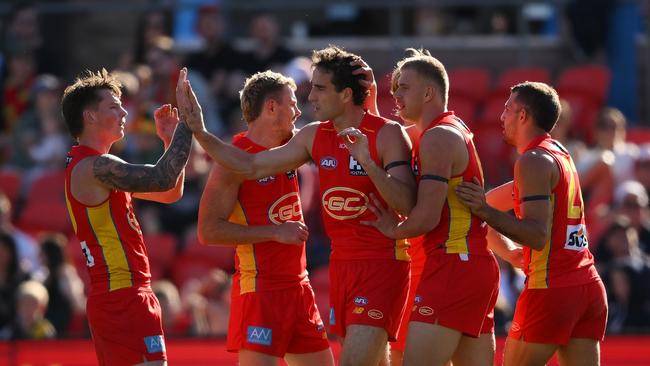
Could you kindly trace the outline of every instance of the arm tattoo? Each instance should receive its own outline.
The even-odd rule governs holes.
[[[185,123],[179,123],[174,133],[173,139],[168,148],[155,165],[141,164],[131,164],[111,155],[101,156],[94,160],[93,169],[94,176],[103,183],[115,189],[130,192],[157,192],[166,191],[174,187],[181,172],[184,168],[188,160],[193,135]]]

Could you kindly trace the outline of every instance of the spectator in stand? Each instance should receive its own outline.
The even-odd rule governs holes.
[[[41,242],[41,246],[42,261],[47,270],[45,278],[43,282],[49,294],[49,302],[44,316],[52,323],[59,337],[66,337],[73,318],[78,317],[84,317],[85,309],[86,297],[84,293],[84,285],[76,269],[67,256],[66,249],[68,242],[67,238],[61,234],[47,235]]]
[[[1,117],[3,122],[0,128],[0,136],[9,134],[13,131],[21,117],[27,112],[30,106],[32,94],[31,92],[37,73],[36,61],[33,54],[30,50],[22,48],[16,48],[7,55],[7,73],[1,88],[0,103],[3,107]]]
[[[250,72],[253,73],[258,71],[271,70],[280,72],[286,64],[294,58],[295,54],[282,44],[278,22],[274,15],[270,13],[262,12],[254,16],[250,23],[250,34],[255,42],[251,57],[251,67]]]
[[[56,337],[56,330],[49,320],[44,317],[45,312],[49,301],[49,296],[46,288],[39,282],[30,280],[22,283],[18,286],[16,293],[16,317],[14,320],[11,339],[16,340],[26,339],[31,340],[51,339]]]
[[[184,311],[179,292],[176,286],[171,282],[167,280],[160,280],[152,282],[152,288],[161,305],[163,329],[166,337],[176,337],[187,336],[191,334],[191,319],[188,314]]]
[[[200,278],[192,279],[186,282],[182,290],[182,295],[184,302],[188,304],[192,312],[195,319],[193,328],[196,330],[201,330],[199,322],[203,321],[205,328],[197,335],[222,336],[227,333],[230,302],[230,293],[231,281],[229,275],[220,269],[213,269]]]
[[[4,35],[0,44],[4,51],[20,49],[27,50],[33,53],[37,71],[39,73],[47,73],[60,74],[62,70],[61,57],[56,57],[60,52],[60,45],[50,42],[46,39],[47,31],[42,31],[41,20],[36,4],[32,1],[14,1],[15,5],[11,7],[5,24],[6,24]],[[0,70],[0,81],[2,78],[2,70]]]
[[[597,117],[595,128],[595,135],[596,145],[591,149],[576,163],[576,167],[581,176],[594,167],[594,163],[600,160],[603,154],[613,154],[613,158],[610,156],[605,158],[610,162],[611,171],[613,178],[613,186],[616,187],[625,181],[633,178],[633,166],[634,162],[638,156],[639,150],[636,144],[626,142],[625,138],[626,132],[626,121],[625,117],[620,110],[610,107],[606,107],[601,110]]]
[[[146,56],[147,65],[151,68],[151,84],[147,88],[143,90],[146,100],[154,105],[158,105],[168,103],[175,104],[175,94],[176,81],[181,69],[179,56],[174,49],[174,41],[168,37],[157,37],[147,49]],[[189,79],[202,107],[206,128],[213,133],[220,134],[223,128],[222,124],[217,115],[213,96],[205,80],[199,73],[188,73],[188,79]]]
[[[135,49],[132,54],[125,58],[132,58],[124,61],[123,69],[129,69],[134,64],[142,64],[146,62],[146,54],[148,50],[155,42],[160,37],[167,36],[171,36],[172,26],[172,20],[169,12],[161,9],[157,9],[143,14],[138,21],[136,33]]]
[[[12,220],[12,208],[11,203],[4,193],[0,192],[0,232],[10,235],[15,243],[16,250],[18,258],[18,265],[21,271],[28,273],[32,276],[39,277],[42,267],[40,262],[38,245],[32,236],[15,227]]]
[[[37,142],[30,146],[28,150],[29,156],[38,169],[48,169],[59,170],[64,168],[64,159],[60,158],[67,152],[71,145],[71,140],[65,132],[62,117],[60,111],[60,100],[62,93],[60,80],[55,76],[48,74],[44,74],[37,77],[35,82],[33,91],[35,100],[35,108],[33,116],[38,121],[39,137]]]
[[[638,232],[626,217],[621,216],[611,223],[596,255],[604,260],[599,265],[599,270],[603,275],[604,281],[608,289],[609,301],[608,331],[613,333],[630,332],[637,332],[650,326],[650,263],[647,256],[639,248]]]
[[[220,119],[227,121],[232,114],[239,112],[239,97],[238,90],[244,82],[246,77],[246,63],[248,59],[243,53],[235,49],[225,37],[226,22],[218,7],[214,5],[207,5],[200,8],[196,25],[197,31],[203,42],[202,48],[196,52],[188,55],[186,65],[191,70],[198,71],[209,84],[219,106]],[[227,124],[225,132],[232,133],[238,130],[235,126]]]
[[[16,314],[15,304],[14,300],[18,286],[23,282],[29,280],[29,275],[21,269],[17,253],[16,243],[12,236],[0,228],[0,340],[7,340],[11,338],[12,332],[12,322]]]

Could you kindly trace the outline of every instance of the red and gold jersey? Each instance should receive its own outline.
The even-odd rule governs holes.
[[[584,208],[578,175],[573,162],[567,150],[558,142],[552,139],[549,134],[544,134],[531,142],[524,152],[534,149],[541,149],[548,153],[555,161],[560,171],[560,177],[557,185],[551,191],[551,204],[553,208],[553,216],[550,241],[539,252],[524,246],[524,271],[527,277],[527,287],[533,289],[563,287],[585,284],[600,279],[594,265],[593,256],[588,248],[587,234],[584,215]],[[521,203],[515,180],[514,189],[514,206],[517,217],[521,217]]]
[[[439,224],[431,231],[424,235],[423,246],[428,256],[443,251],[448,254],[477,255],[491,255],[491,251],[487,247],[487,225],[470,211],[458,198],[455,191],[457,186],[463,181],[472,182],[475,177],[483,184],[484,178],[480,160],[473,142],[473,134],[462,121],[451,112],[445,112],[439,116],[423,131],[422,135],[432,128],[442,125],[453,127],[461,133],[465,141],[469,157],[467,168],[460,174],[449,178],[447,196],[441,212]],[[419,166],[419,146],[415,148],[414,171],[419,185],[421,178],[421,170]]]
[[[307,281],[306,259],[304,242],[300,245],[285,244],[271,241],[252,244],[239,244],[236,249],[236,269],[233,292],[242,294],[252,292],[287,288]],[[287,221],[303,221],[299,192],[297,172],[293,170],[285,173],[255,180],[246,180],[241,184],[236,205],[230,217],[231,222],[243,225],[278,225]],[[239,148],[250,153],[257,153],[268,149],[255,143],[245,136],[245,132],[234,136],[233,144]]]
[[[81,245],[81,249],[85,257],[90,277],[90,295],[104,293],[122,288],[148,286],[151,278],[147,252],[140,227],[133,210],[131,193],[115,190],[111,190],[107,199],[103,202],[94,206],[88,206],[81,203],[73,197],[70,187],[72,169],[85,158],[102,154],[88,146],[73,146],[68,154],[66,164],[65,192],[67,205],[73,227]]]
[[[376,217],[367,207],[371,192],[386,206],[385,202],[363,168],[348,151],[343,139],[338,136],[332,120],[319,124],[312,147],[312,158],[319,171],[320,188],[323,222],[332,247],[331,259],[393,259],[409,261],[409,257],[407,252],[408,242],[404,240],[394,240],[385,236],[375,228],[361,224],[362,220],[374,221]],[[385,163],[378,159],[376,145],[377,133],[388,121],[366,112],[358,128],[367,136],[371,157],[379,167],[383,167]]]

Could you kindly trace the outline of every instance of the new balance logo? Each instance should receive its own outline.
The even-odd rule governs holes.
[[[249,343],[270,346],[272,343],[272,329],[254,326],[248,326],[247,333],[247,340]]]

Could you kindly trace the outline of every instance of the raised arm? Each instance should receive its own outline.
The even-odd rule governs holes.
[[[243,177],[237,175],[231,171],[215,164],[208,179],[200,202],[198,220],[198,237],[201,243],[208,245],[227,245],[250,244],[267,241],[275,241],[290,244],[302,244],[308,237],[307,227],[304,223],[295,221],[287,222],[277,225],[246,225],[243,221],[243,212],[238,219],[236,203],[240,186],[243,181]],[[233,220],[229,220],[234,211]]]
[[[459,197],[475,214],[483,219],[494,229],[516,242],[536,250],[541,250],[550,239],[553,207],[550,200],[551,192],[559,174],[559,169],[551,157],[544,153],[533,150],[523,155],[517,162],[515,166],[515,180],[520,196],[516,198],[521,201],[521,218],[515,217],[496,209],[488,204],[485,199],[485,194],[482,188],[475,184],[465,182],[458,186],[457,191]],[[531,197],[537,197],[533,200],[527,200]],[[536,199],[540,197],[547,197],[547,199]]]
[[[175,130],[179,122],[178,110],[170,105],[166,104],[153,111],[157,134],[163,143],[165,151],[169,148]],[[135,193],[133,196],[137,198],[164,203],[172,203],[178,201],[183,195],[185,171],[184,168],[177,179],[175,186],[170,190],[162,192],[143,192]]]
[[[299,131],[289,142],[282,146],[257,154],[250,154],[226,143],[206,130],[204,123],[200,106],[189,82],[186,78],[187,71],[183,68],[179,77],[184,80],[177,88],[177,101],[182,115],[187,117],[188,124],[198,142],[210,157],[227,168],[232,170],[248,179],[260,178],[295,169],[304,163],[310,160],[310,148],[315,134],[316,126],[306,127]]]
[[[361,131],[355,128],[349,128],[342,131],[338,135],[347,136],[345,142],[352,155],[362,166],[383,198],[391,208],[403,215],[408,215],[411,211],[415,204],[415,182],[411,168],[411,143],[403,129],[398,123],[390,123],[383,126],[377,137],[377,152],[384,166],[378,166],[370,156],[367,138]]]
[[[192,138],[192,134],[185,123],[179,123],[169,147],[155,165],[143,164],[130,164],[111,154],[104,154],[94,159],[92,163],[92,174],[95,180],[106,188],[130,192],[160,192],[167,191],[175,187],[188,159]]]

